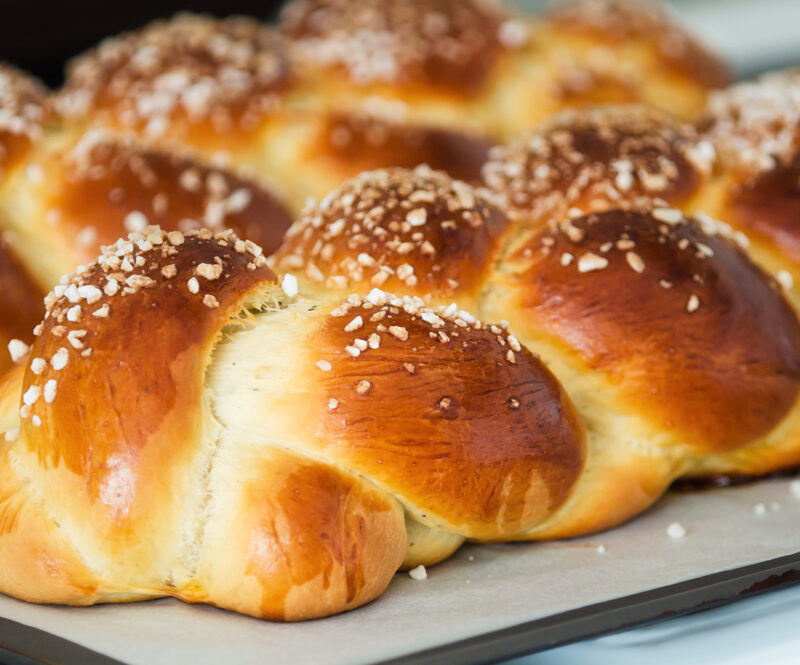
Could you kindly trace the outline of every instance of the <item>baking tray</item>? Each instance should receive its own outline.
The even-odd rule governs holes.
[[[751,595],[800,582],[800,502],[791,491],[791,479],[760,482],[740,487],[688,493],[670,493],[649,512],[621,527],[593,537],[561,542],[466,546],[451,560],[430,569],[428,580],[416,581],[400,573],[383,597],[368,606],[340,616],[298,624],[269,623],[204,606],[191,606],[169,599],[124,605],[72,608],[36,606],[0,596],[0,663],[52,663],[60,665],[153,664],[185,662],[196,664],[227,662],[338,665],[342,663],[406,663],[421,665],[489,663],[723,604]],[[667,525],[677,520],[686,528],[686,537],[675,541],[666,534]]]

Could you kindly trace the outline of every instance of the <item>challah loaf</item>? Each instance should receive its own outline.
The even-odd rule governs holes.
[[[535,22],[487,0],[409,2],[294,0],[275,31],[255,21],[182,15],[108,41],[72,63],[65,86],[50,102],[37,82],[0,67],[0,314],[16,367],[0,383],[0,591],[31,601],[82,605],[170,596],[282,621],[315,618],[354,608],[379,596],[398,568],[437,563],[465,542],[573,537],[616,525],[650,506],[676,478],[723,474],[760,475],[800,463],[800,291],[788,288],[797,266],[793,193],[797,179],[796,74],[788,73],[714,94],[700,123],[689,125],[711,89],[725,84],[726,69],[658,10],[618,0],[587,0],[554,10]],[[564,107],[611,101],[642,102],[672,113],[633,105],[561,112],[509,144],[489,150],[493,138],[510,136]],[[290,218],[272,188],[293,205],[338,186],[288,228]],[[24,332],[40,319],[39,295],[57,281],[30,349]],[[743,231],[754,236],[752,262]]]
[[[305,288],[323,298],[382,285],[438,304],[453,301],[487,320],[507,320],[516,338],[508,341],[507,356],[511,363],[524,345],[538,353],[564,385],[589,429],[588,462],[566,504],[546,521],[529,530],[525,537],[565,537],[610,527],[646,508],[680,475],[714,472],[762,473],[800,461],[800,444],[795,433],[800,422],[800,326],[780,287],[748,259],[727,228],[703,217],[699,222],[686,219],[677,209],[662,207],[575,214],[574,219],[555,217],[548,226],[509,219],[482,193],[423,167],[411,172],[399,169],[362,174],[310,209],[294,224],[274,259],[276,269],[300,274]]]
[[[98,262],[65,279],[47,299],[47,314],[24,366],[11,372],[0,389],[0,424],[6,434],[0,448],[0,591],[33,601],[84,604],[133,600],[166,595],[212,604],[261,617],[292,620],[322,616],[355,607],[379,595],[401,564],[432,563],[450,554],[466,538],[505,540],[527,532],[563,504],[580,474],[585,455],[585,431],[565,392],[540,360],[522,348],[509,360],[510,333],[454,309],[436,313],[414,298],[397,298],[379,291],[337,302],[297,298],[290,277],[279,287],[256,245],[229,232],[164,232],[151,227],[105,249]]]

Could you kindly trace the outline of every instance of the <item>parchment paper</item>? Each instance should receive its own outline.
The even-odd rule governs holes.
[[[191,606],[169,599],[135,604],[81,608],[34,606],[0,595],[0,615],[50,632],[133,665],[216,664],[224,662],[333,665],[343,663],[363,663],[394,657],[606,600],[800,551],[800,501],[791,494],[789,480],[765,481],[737,488],[670,494],[646,514],[619,528],[587,539],[542,544],[472,545],[462,548],[454,558],[428,570],[428,580],[415,581],[406,574],[398,574],[383,597],[365,607],[343,615],[299,624],[275,624],[204,606]],[[675,541],[666,534],[668,524],[677,521],[686,529],[686,537]],[[763,511],[755,511],[756,504],[763,504]]]

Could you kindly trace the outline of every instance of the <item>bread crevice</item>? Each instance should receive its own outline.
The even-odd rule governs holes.
[[[203,411],[204,431],[210,435],[205,437],[206,451],[195,505],[191,519],[187,521],[182,536],[178,569],[170,572],[165,579],[165,584],[171,588],[178,588],[196,575],[205,539],[208,520],[213,511],[213,495],[211,488],[214,466],[224,442],[225,423],[218,417],[213,396],[208,387],[208,378],[218,356],[219,349],[230,342],[237,332],[254,327],[258,316],[278,312],[287,306],[285,295],[281,289],[273,284],[268,284],[248,297],[222,330],[213,346],[205,370],[203,385]]]

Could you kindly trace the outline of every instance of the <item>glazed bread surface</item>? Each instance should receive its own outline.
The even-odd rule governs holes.
[[[17,352],[5,353],[12,341],[17,340],[25,344],[22,340],[31,341],[33,328],[41,319],[44,313],[44,292],[36,283],[12,250],[13,236],[7,232],[0,235],[0,352],[0,375],[12,366],[12,358]]]
[[[95,259],[101,247],[132,231],[141,231],[152,223],[160,223],[166,230],[231,229],[261,245],[269,253],[277,249],[291,219],[282,201],[264,187],[227,169],[213,167],[186,154],[153,148],[95,129],[81,136],[77,142],[44,145],[34,152],[29,168],[7,182],[0,200],[0,213],[18,240],[18,250],[31,268],[42,287],[48,290],[63,275]]]
[[[49,119],[46,101],[46,90],[37,80],[5,64],[0,63],[0,201],[2,201],[9,182],[24,168]],[[42,317],[44,310],[42,299],[49,286],[43,286],[37,283],[35,272],[36,262],[26,262],[20,249],[23,244],[17,234],[9,231],[5,212],[0,204],[0,348],[6,349],[11,341],[16,339],[31,342],[31,329]],[[0,372],[4,372],[11,366],[9,356],[4,353],[0,363]]]
[[[47,90],[40,82],[24,73],[0,61],[0,181],[21,164],[25,156],[42,133],[42,128],[48,116],[46,105]]]
[[[180,14],[169,20],[157,21],[139,30],[108,39],[92,50],[74,59],[68,66],[65,84],[54,100],[55,108],[81,130],[97,125],[140,133],[154,142],[172,145],[190,144],[207,156],[224,150],[230,157],[245,158],[252,146],[252,136],[280,109],[285,91],[290,84],[291,71],[278,35],[268,26],[244,17],[217,19],[201,15]]]
[[[406,2],[383,2],[376,0],[354,3],[343,0],[298,0],[287,4],[279,27],[288,40],[293,58],[297,65],[300,90],[308,104],[340,110],[358,110],[375,99],[395,100],[413,121],[481,130],[498,74],[507,66],[506,58],[527,40],[527,31],[522,21],[499,4],[490,0],[413,0]]]

